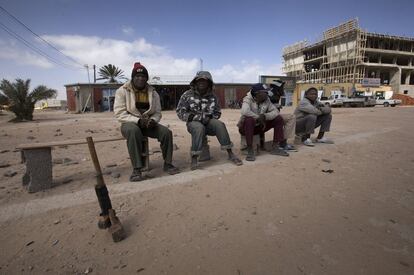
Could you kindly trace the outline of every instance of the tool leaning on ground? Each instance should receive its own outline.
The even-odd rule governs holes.
[[[95,186],[95,190],[101,210],[100,218],[98,222],[98,226],[100,229],[104,229],[108,228],[108,230],[111,235],[114,242],[118,242],[124,239],[126,236],[125,232],[119,219],[116,215],[115,211],[112,207],[107,188],[104,181],[101,169],[97,155],[92,137],[88,137],[86,138],[91,156],[95,169],[97,182]]]

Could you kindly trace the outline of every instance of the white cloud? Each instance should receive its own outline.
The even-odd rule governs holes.
[[[151,76],[160,75],[192,76],[199,70],[200,62],[198,58],[177,58],[170,54],[168,48],[153,44],[142,38],[130,41],[110,39],[93,36],[69,35],[46,35],[42,37],[52,43],[64,53],[74,59],[81,64],[95,64],[98,68],[107,64],[113,64],[123,70],[126,77],[130,77],[130,73],[134,62],[140,62],[147,67]],[[211,72],[215,82],[234,82],[249,83],[258,82],[258,75],[280,75],[282,64],[274,64],[266,66],[262,65],[258,60],[240,60],[239,64],[226,64],[216,68],[208,68]],[[0,59],[11,59],[20,64],[27,64],[46,69],[57,66],[41,56],[36,55],[27,51],[23,51],[17,47],[10,46],[14,42],[7,43],[0,41]],[[58,59],[69,63],[60,55]]]
[[[282,64],[274,64],[267,66],[262,65],[257,61],[249,62],[243,59],[240,66],[235,67],[234,65],[228,64],[224,65],[220,68],[211,70],[213,77],[215,82],[230,82],[251,83],[258,82],[259,75],[280,75],[282,74],[281,70]]]
[[[0,59],[6,59],[11,60],[15,62],[20,65],[31,65],[45,69],[53,67],[53,64],[49,62],[46,58],[33,53],[27,50],[23,50],[19,49],[13,41],[8,42],[4,41],[0,41]]]
[[[149,43],[143,38],[138,39],[131,42],[122,40],[106,39],[98,37],[90,37],[75,35],[70,35],[50,36],[51,35],[42,37],[61,49],[62,52],[83,64],[94,64],[98,67],[108,64],[113,64],[119,67],[124,71],[126,76],[128,77],[134,62],[140,62],[147,67],[151,75],[178,75],[182,74],[187,75],[191,75],[195,73],[199,65],[197,58],[187,59],[179,59],[172,56],[166,48]]]
[[[126,35],[130,35],[134,34],[135,31],[132,27],[128,26],[122,26],[122,29],[121,29],[124,34]]]

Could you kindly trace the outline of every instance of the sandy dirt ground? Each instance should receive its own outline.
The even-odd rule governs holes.
[[[162,172],[162,160],[157,141],[151,140],[151,170],[146,181],[138,183],[128,183],[131,167],[124,141],[100,143],[96,147],[114,207],[127,233],[127,239],[114,244],[109,233],[96,227],[99,208],[93,189],[95,182],[94,171],[86,145],[59,147],[52,150],[54,188],[41,192],[30,194],[23,188],[21,179],[25,169],[15,148],[18,144],[83,138],[87,136],[100,137],[119,136],[119,126],[111,114],[67,114],[57,111],[35,112],[35,121],[15,124],[6,122],[12,117],[9,113],[0,117],[0,274],[297,274],[414,274],[414,107],[366,108],[334,109],[332,132],[327,135],[335,141],[335,145],[318,145],[312,148],[302,146],[288,157],[273,156],[264,152],[259,155],[256,162],[237,167],[228,163],[215,138],[209,138],[213,160],[202,164],[203,170],[189,171],[189,160],[190,137],[183,122],[178,120],[174,112],[164,112],[162,122],[172,130],[177,149],[174,153],[175,164],[181,168],[182,174],[170,176]],[[236,125],[239,115],[239,110],[224,110],[222,118],[226,123],[238,154],[239,140]],[[286,108],[283,112],[290,113],[294,109]]]

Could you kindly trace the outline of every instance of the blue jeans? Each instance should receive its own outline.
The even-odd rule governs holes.
[[[216,136],[221,146],[222,150],[230,149],[234,146],[230,139],[228,132],[224,123],[219,120],[215,119],[210,119],[208,123],[205,125],[198,121],[192,121],[187,124],[187,130],[191,135],[192,139],[191,154],[192,156],[196,155],[200,155],[202,151],[203,141],[207,135],[212,136]]]

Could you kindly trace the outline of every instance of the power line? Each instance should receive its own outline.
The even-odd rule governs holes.
[[[64,67],[70,69],[75,69],[73,68],[79,69],[78,67],[74,67],[73,65],[66,64],[50,56],[44,52],[40,49],[33,45],[22,37],[10,29],[2,23],[0,21],[0,27],[7,32],[7,33],[15,38],[29,48],[38,54],[46,58],[52,62],[56,64]]]
[[[67,55],[62,52],[52,44],[40,36],[32,30],[25,24],[1,6],[0,5],[0,9],[17,22],[21,25],[31,33],[52,48],[58,52],[62,55],[69,59],[73,62],[77,64],[82,67],[84,67],[84,65],[79,63],[74,59],[71,57]]]

